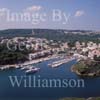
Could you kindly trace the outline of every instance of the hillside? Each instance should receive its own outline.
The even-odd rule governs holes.
[[[28,37],[32,36],[40,38],[45,38],[51,40],[62,41],[66,42],[67,41],[75,42],[76,41],[89,41],[100,42],[100,36],[99,32],[97,32],[99,33],[90,31],[78,30],[61,30],[47,29],[34,29],[33,32],[34,30],[34,35],[32,34],[32,29],[9,29],[7,30],[1,30],[0,33],[0,37],[8,37],[8,38],[12,37],[21,36],[26,36],[24,37],[28,36]]]

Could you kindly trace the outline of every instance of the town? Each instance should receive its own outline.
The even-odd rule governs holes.
[[[72,46],[70,42],[65,42],[50,40],[48,40],[44,38],[26,37],[22,37],[4,38],[2,37],[0,40],[0,46],[4,45],[6,46],[6,50],[8,49],[7,53],[8,53],[7,56],[4,51],[4,55],[2,55],[0,59],[2,68],[1,66],[0,69],[5,69],[11,67],[19,67],[15,65],[17,64],[28,65],[41,62],[43,61],[50,60],[50,59],[62,57],[63,59],[57,61],[52,63],[53,64],[48,64],[51,65],[53,67],[57,67],[64,63],[66,63],[71,60],[76,59],[77,59],[77,61],[90,59],[93,60],[95,59],[93,58],[99,58],[100,56],[100,43],[98,43],[98,44],[91,41],[86,42],[88,43],[76,41]],[[17,54],[12,53],[13,52],[17,53],[16,52],[18,51],[17,55],[20,55],[18,56],[15,55]],[[27,59],[23,58],[27,55]],[[24,55],[21,59],[20,56],[22,56],[22,54]],[[27,50],[27,53],[23,53],[24,52],[26,52]],[[5,57],[7,57],[8,56],[7,60]],[[8,51],[11,53],[9,54]],[[21,54],[18,53],[21,52]],[[17,59],[18,57],[19,57],[19,59]],[[4,67],[5,65],[7,66],[5,67]],[[69,60],[68,58],[69,56]],[[6,63],[3,63],[4,62]]]
[[[6,44],[6,45],[8,49],[8,50],[12,51],[15,50],[16,52],[17,46],[20,51],[29,50],[32,52],[30,53],[29,54],[29,60],[35,59],[43,56],[54,54],[66,53],[67,55],[71,54],[69,55],[73,54],[73,56],[75,56],[86,59],[88,58],[93,59],[95,55],[96,56],[99,57],[100,55],[100,43],[98,43],[98,44],[91,41],[86,42],[88,43],[83,42],[79,43],[81,42],[77,41],[72,45],[74,46],[70,46],[70,42],[65,42],[57,41],[59,42],[51,40],[50,41],[46,39],[37,38],[31,37],[13,37],[15,38],[7,39],[8,38],[4,39],[2,38],[0,41],[0,45]]]

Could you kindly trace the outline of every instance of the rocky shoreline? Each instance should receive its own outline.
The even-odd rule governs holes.
[[[71,71],[75,73],[79,76],[84,77],[100,77],[100,74],[96,73],[94,73],[82,74],[76,69],[75,70],[75,66],[72,66]]]
[[[75,66],[72,66],[71,68],[71,72],[73,72],[80,76],[81,76],[81,73],[77,72],[79,71],[75,69]]]
[[[77,68],[76,69],[76,65],[74,65],[71,67],[71,71],[75,73],[79,76],[84,77],[100,77],[100,70],[94,71],[93,73],[93,71],[89,73],[90,72],[86,73],[83,73],[79,72]]]

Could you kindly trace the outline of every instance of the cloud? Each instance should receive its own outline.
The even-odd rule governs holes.
[[[41,6],[33,5],[33,6],[26,8],[25,12],[26,11],[38,11],[42,9],[42,7]]]
[[[86,13],[82,10],[78,10],[77,12],[76,10],[75,17],[79,17],[84,15]]]
[[[0,16],[6,15],[5,14],[6,12],[10,10],[7,8],[0,8]]]

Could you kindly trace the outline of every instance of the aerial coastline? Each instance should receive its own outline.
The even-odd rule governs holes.
[[[98,66],[100,59],[100,44],[98,41],[97,43],[92,41],[87,40],[85,43],[84,41],[68,42],[66,40],[66,42],[54,40],[49,40],[46,38],[38,38],[34,36],[36,35],[37,35],[36,31],[32,30],[32,33],[31,33],[33,36],[25,37],[19,37],[1,38],[0,43],[2,55],[0,59],[0,69],[2,70],[12,68],[17,68],[25,66],[25,65],[29,65],[39,63],[48,60],[56,58],[62,58],[62,60],[57,62],[52,63],[51,66],[59,66],[62,64],[67,63],[67,59],[64,60],[64,58],[68,58],[68,56],[70,60],[71,58],[71,57],[78,60],[76,64],[72,66],[71,70],[77,74],[77,75],[84,76],[99,76],[99,64]],[[97,66],[97,69],[98,71],[95,69],[95,73],[92,69],[94,69],[95,66]],[[95,34],[94,32],[92,33],[92,32],[87,35],[91,36],[91,34]],[[75,34],[72,30],[72,35]],[[78,65],[78,67],[76,69],[75,65],[76,66]],[[61,31],[65,33],[67,32],[65,31]],[[86,35],[88,32],[89,31],[86,31]],[[83,36],[82,32],[80,31],[82,35]],[[68,35],[68,34],[69,33],[65,34]],[[55,29],[54,32],[56,31]],[[7,57],[9,58],[4,58]],[[93,67],[88,67],[91,66]],[[77,64],[81,64],[79,65]],[[80,37],[81,39],[81,36]]]

